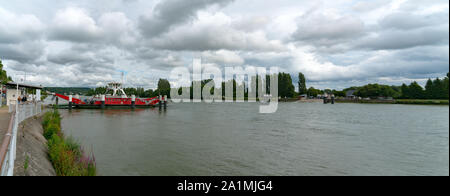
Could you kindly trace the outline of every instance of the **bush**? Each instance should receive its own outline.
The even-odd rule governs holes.
[[[45,114],[42,124],[44,129],[44,137],[48,140],[47,144],[49,157],[51,161],[58,176],[96,176],[96,165],[94,155],[88,156],[85,155],[79,143],[75,141],[72,137],[65,138],[61,131],[61,118],[56,108],[53,112],[49,112]]]
[[[44,136],[47,140],[51,139],[53,135],[58,135],[60,132],[60,128],[58,124],[50,123],[52,124],[48,124],[47,126],[44,130]]]

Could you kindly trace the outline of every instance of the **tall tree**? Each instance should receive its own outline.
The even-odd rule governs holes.
[[[299,73],[299,83],[298,81],[299,89],[299,93],[300,95],[308,93],[307,92],[306,81],[305,77],[303,73]]]
[[[293,84],[290,74],[286,73],[279,73],[278,78],[278,84],[279,96],[283,98],[285,97],[290,98],[294,96],[295,92],[295,87]]]
[[[444,87],[445,95],[444,93],[445,97],[443,98],[448,99],[449,99],[449,73],[447,73],[447,77],[445,77],[443,83],[444,81]]]
[[[423,89],[418,83],[414,81],[414,82],[410,84],[409,89],[409,97],[413,99],[423,99],[424,97],[424,93]]]
[[[409,99],[410,98],[409,96],[410,92],[409,94],[409,88],[406,84],[402,84],[401,89],[402,96],[401,97],[405,99]]]
[[[1,59],[0,62],[0,84],[5,84],[10,81],[12,81],[11,78],[12,77],[8,77],[6,72],[7,71],[3,70],[3,65]]]
[[[158,93],[159,93],[164,96],[165,95],[167,95],[170,99],[170,94],[171,86],[169,81],[165,79],[160,79],[158,83],[158,91],[157,89]]]
[[[430,79],[429,78],[425,86],[425,95],[424,97],[428,99],[432,99],[433,97],[433,81]]]
[[[444,86],[442,81],[438,78],[437,78],[433,81],[432,94],[433,99],[441,99],[445,97]]]

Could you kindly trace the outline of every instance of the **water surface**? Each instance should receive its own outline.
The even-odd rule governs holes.
[[[162,175],[166,176],[189,175],[325,175],[449,175],[449,106],[381,105],[347,104],[326,105],[311,103],[280,103],[278,112],[274,114],[258,114],[258,105],[246,103],[212,104],[191,104],[171,104],[166,112],[161,112],[157,109],[131,110],[85,110],[61,111],[64,117],[63,128],[65,133],[74,137],[95,154],[100,175]]]

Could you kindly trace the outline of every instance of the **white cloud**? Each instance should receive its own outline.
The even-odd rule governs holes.
[[[299,71],[304,72],[310,83],[319,87],[338,88],[373,82],[379,82],[396,84],[401,81],[416,80],[444,75],[448,70],[448,29],[449,2],[442,0],[419,1],[415,0],[387,0],[357,1],[341,0],[329,1],[283,0],[275,1],[245,0],[241,1],[223,0],[219,1],[205,0],[186,1],[182,0],[154,1],[91,1],[87,0],[71,1],[57,1],[41,0],[34,2],[0,0],[0,57],[11,74],[21,71],[39,73],[40,77],[33,77],[32,82],[53,86],[93,86],[120,79],[120,70],[128,72],[127,85],[154,88],[159,78],[167,78],[170,70],[176,67],[190,67],[193,58],[202,57],[206,66],[217,67],[230,66],[279,66],[281,70],[295,75]]]
[[[232,21],[230,17],[222,13],[217,13],[213,15],[203,12],[199,14],[199,20],[192,24],[182,26],[161,37],[152,39],[150,43],[153,46],[160,49],[175,50],[201,51],[210,50],[219,50],[223,49],[232,50],[245,50],[268,51],[280,51],[285,49],[280,40],[268,40],[265,33],[261,31],[253,32],[246,32],[237,30],[232,27]]]
[[[220,50],[218,51],[213,52],[211,51],[207,51],[202,53],[202,58],[204,62],[211,62],[223,65],[230,66],[236,66],[243,65],[245,61],[244,60],[240,55],[235,52],[226,50]]]
[[[18,43],[22,41],[32,40],[36,40],[41,38],[43,33],[45,29],[45,26],[36,16],[28,14],[16,14],[4,9],[0,7],[0,25],[1,23],[0,32],[0,44],[4,43],[9,44],[14,43]]]
[[[101,37],[101,29],[97,25],[94,19],[90,17],[88,13],[84,10],[80,8],[69,7],[63,10],[57,12],[51,26],[50,39],[59,40],[71,41],[76,42],[86,42],[95,41]]]

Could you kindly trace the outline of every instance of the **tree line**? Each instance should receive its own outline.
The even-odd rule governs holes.
[[[214,84],[211,88],[209,92],[212,96],[216,91],[220,91],[223,99],[227,98],[231,98],[235,100],[242,97],[247,101],[251,93],[253,93],[252,96],[256,98],[260,96],[258,95],[263,92],[266,94],[270,94],[271,88],[270,83],[272,78],[274,78],[274,75],[267,75],[262,77],[257,75],[250,78],[248,84],[244,81],[238,82],[234,79],[227,81],[221,82],[220,86],[216,86],[214,80],[210,79],[199,81],[193,81],[189,87],[178,87],[178,95],[182,95],[184,89],[189,88],[189,93],[190,99],[194,99],[194,86],[198,85],[201,89],[199,93],[202,99],[203,97],[203,90],[210,81]],[[295,92],[295,87],[292,80],[290,74],[286,73],[277,73],[278,81],[278,96],[290,98],[294,97],[299,94]],[[226,94],[227,86],[231,87],[233,89],[229,89],[233,92],[233,95]],[[250,81],[253,85],[251,88],[249,85]]]
[[[437,78],[433,80],[429,78],[426,84],[424,89],[416,82],[411,83],[408,87],[406,84],[401,85],[401,89],[402,93],[401,98],[408,99],[449,99],[449,73],[447,73],[447,77],[443,79]]]
[[[437,78],[433,80],[429,78],[424,88],[415,81],[408,85],[404,84],[400,86],[392,86],[376,84],[370,84],[360,87],[353,87],[343,90],[345,91],[352,90],[356,90],[354,94],[355,96],[367,98],[390,97],[397,99],[449,99],[449,73],[447,73],[447,77],[443,78],[444,79]]]
[[[391,97],[397,99],[449,99],[449,73],[447,73],[447,77],[443,78],[429,79],[424,88],[415,81],[408,85],[404,84],[400,86],[393,86],[378,84],[368,84],[363,86],[346,88],[342,90],[326,89],[322,90],[311,87],[307,88],[306,78],[303,73],[298,73],[298,91],[295,89],[291,75],[287,73],[278,73],[278,97],[296,98],[301,95],[306,95],[309,97],[316,97],[325,94],[333,94],[337,97],[345,97],[348,91],[353,90],[355,96],[366,98]],[[252,82],[256,82],[256,89],[251,90],[246,82],[239,83],[234,79],[226,82],[222,82],[220,86],[211,88],[210,92],[212,95],[216,91],[221,91],[222,96],[231,96],[225,94],[226,86],[232,86],[233,98],[242,97],[236,93],[244,92],[244,98],[248,101],[249,93],[255,93],[257,98],[262,91],[270,95],[270,75],[266,75],[265,78],[264,86],[260,86],[262,82],[260,76],[254,76],[251,78]],[[160,79],[156,90],[150,89],[146,90],[143,88],[125,88],[124,90],[127,95],[135,95],[139,97],[155,97],[161,95],[167,95],[170,99],[171,86],[168,80],[164,79]],[[195,81],[188,87],[182,87],[178,88],[178,93],[182,94],[183,88],[188,88],[191,100],[194,94],[194,84],[200,84],[202,91],[208,83],[214,81],[210,79],[209,80]],[[89,96],[104,94],[112,94],[112,90],[107,91],[107,87],[97,87],[99,88],[89,89],[86,92],[80,93]],[[69,88],[63,90],[75,91],[79,90],[82,91],[87,89],[79,88]],[[5,78],[6,73],[1,69],[1,77]]]
[[[367,98],[390,97],[397,99],[449,99],[449,74],[443,79],[437,78],[433,80],[429,79],[425,88],[421,87],[416,81],[408,85],[404,84],[401,86],[393,86],[378,84],[369,84],[358,87],[351,87],[343,90],[327,89],[322,90],[311,87],[307,88],[305,75],[299,72],[298,79],[298,91],[295,89],[291,75],[287,73],[278,73],[278,97],[296,98],[301,95],[306,95],[309,97],[316,97],[325,94],[333,94],[337,97],[346,97],[346,92],[353,90],[355,91],[354,95],[360,97]],[[138,88],[127,88],[123,90],[129,95],[135,94],[140,97],[154,97],[160,95],[166,95],[170,96],[171,87],[169,81],[165,79],[160,79],[157,90]],[[234,78],[233,80],[222,82],[220,86],[211,88],[210,92],[212,95],[216,91],[221,91],[223,97],[230,96],[225,94],[227,83],[230,87],[232,83],[233,98],[239,97],[236,92],[244,92],[244,97],[247,101],[251,90],[247,83],[243,82],[239,83]],[[265,76],[264,86],[260,86],[261,80],[258,75],[251,78],[252,82],[256,82],[254,93],[258,98],[261,90],[270,95],[270,75]],[[189,88],[190,99],[193,99],[194,91],[193,84],[198,83],[202,89],[200,94],[209,82],[215,82],[211,79],[199,81],[193,81],[189,87],[182,87],[178,88],[178,92],[181,96],[183,88]],[[101,88],[95,89],[88,95],[103,94],[100,92],[105,92],[106,88]]]

